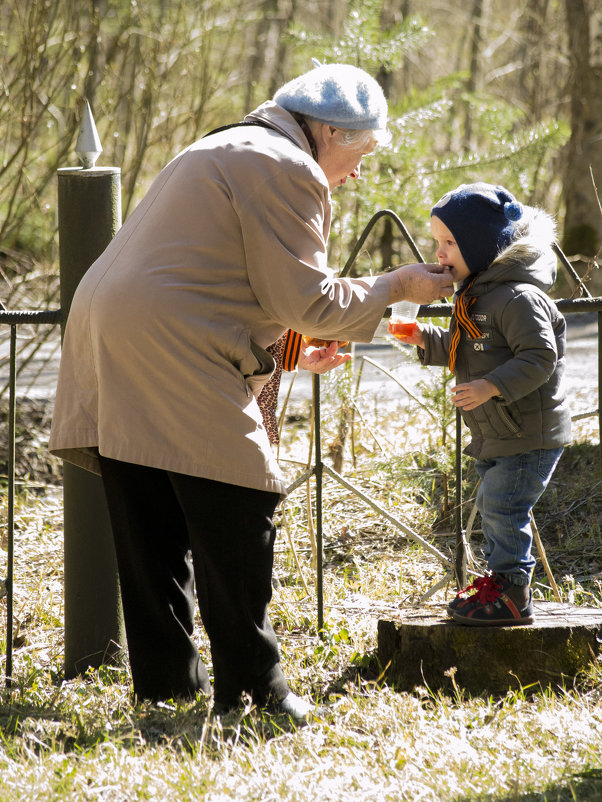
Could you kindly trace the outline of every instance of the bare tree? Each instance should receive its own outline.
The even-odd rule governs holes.
[[[566,211],[565,217],[563,245],[567,254],[580,254],[591,257],[597,253],[602,244],[602,218],[595,189],[602,190],[602,105],[600,101],[600,88],[602,84],[602,7],[597,0],[565,0],[570,59],[571,136],[567,149],[567,167],[565,175],[563,192]]]
[[[481,52],[482,46],[482,29],[484,22],[484,0],[474,0],[470,21],[470,36],[469,47],[470,51],[469,72],[466,84],[466,89],[469,94],[474,94],[479,87],[482,64]],[[473,147],[472,136],[472,116],[469,104],[465,104],[464,125],[464,150],[469,153]]]
[[[272,95],[285,79],[288,50],[285,34],[290,23],[294,20],[297,6],[296,0],[262,0],[255,12],[256,18],[247,36],[249,56],[247,64],[247,82],[245,98],[245,106],[250,109],[258,102],[263,101],[264,97],[258,98],[256,93],[258,89],[263,93],[268,85],[268,95]]]
[[[545,115],[546,87],[545,83],[546,69],[546,53],[551,48],[547,32],[549,28],[548,12],[550,4],[549,0],[528,0],[523,13],[519,21],[519,29],[520,39],[518,53],[520,64],[519,74],[520,78],[519,84],[527,113],[532,121],[538,121]]]

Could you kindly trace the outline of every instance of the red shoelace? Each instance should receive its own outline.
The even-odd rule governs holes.
[[[502,587],[500,582],[494,574],[488,575],[481,577],[477,577],[472,584],[468,586],[457,595],[463,596],[470,595],[471,602],[476,601],[484,605],[494,601],[499,597]],[[469,591],[474,591],[471,596]]]

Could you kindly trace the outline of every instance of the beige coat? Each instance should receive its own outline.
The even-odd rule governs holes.
[[[375,279],[337,279],[326,265],[326,247],[331,211],[327,178],[312,157],[302,131],[289,113],[269,101],[249,116],[266,120],[286,135],[259,127],[238,127],[201,139],[174,158],[159,174],[147,194],[100,257],[86,273],[74,297],[66,329],[49,447],[53,454],[98,473],[94,448],[110,458],[284,494],[285,487],[266,434],[255,398],[275,366],[265,349],[288,328],[324,338],[370,341],[387,304],[386,287],[373,287]]]

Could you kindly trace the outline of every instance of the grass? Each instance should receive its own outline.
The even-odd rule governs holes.
[[[440,562],[331,480],[325,485],[324,633],[317,634],[311,532],[304,489],[297,490],[287,502],[277,547],[271,617],[280,640],[283,665],[294,691],[317,701],[316,721],[296,731],[287,720],[246,707],[219,720],[210,715],[210,703],[201,697],[189,703],[135,704],[126,666],[105,666],[69,681],[63,677],[62,502],[60,487],[29,481],[20,486],[16,515],[14,687],[0,689],[0,800],[287,800],[455,800],[527,800],[602,800],[602,664],[598,658],[571,687],[519,688],[501,696],[472,696],[456,685],[450,694],[419,686],[409,694],[389,687],[375,656],[377,620],[415,602],[444,575]],[[441,510],[441,450],[436,419],[428,423],[410,405],[402,420],[386,417],[380,404],[374,415],[362,408],[354,423],[353,463],[348,450],[344,474],[444,553],[452,553],[453,539]],[[599,445],[586,437],[566,451],[549,490],[536,509],[537,522],[564,600],[602,608],[602,536],[600,529]],[[307,456],[307,409],[293,409],[280,456],[303,463]],[[545,574],[538,563],[534,593],[540,598],[552,598]],[[335,415],[331,428],[325,420],[324,447],[337,436]],[[208,646],[200,624],[197,629],[199,648],[209,664]],[[442,602],[453,590],[443,588],[432,600]],[[291,476],[300,468],[293,461],[284,463]],[[477,557],[480,543],[477,530],[472,537]],[[466,491],[468,514],[471,490],[469,476]]]

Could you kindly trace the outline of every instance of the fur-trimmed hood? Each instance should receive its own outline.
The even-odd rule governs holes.
[[[488,269],[479,274],[470,293],[477,295],[490,290],[492,284],[515,282],[532,284],[547,293],[555,283],[557,275],[557,258],[552,248],[556,234],[556,225],[554,219],[545,211],[535,207],[525,207],[523,218],[517,225],[517,237],[492,263]]]

